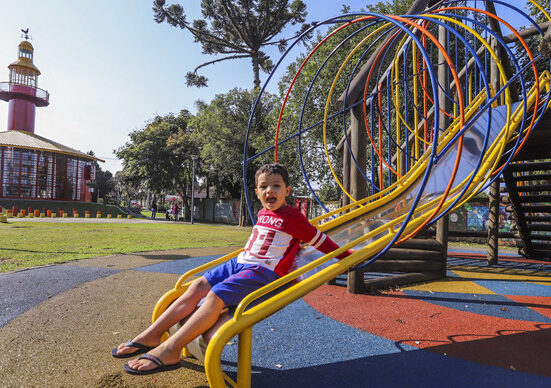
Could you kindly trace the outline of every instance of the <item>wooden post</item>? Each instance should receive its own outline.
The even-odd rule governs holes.
[[[363,117],[363,111],[362,106],[358,105],[352,109],[351,124],[351,134],[350,138],[351,142],[351,150],[359,166],[362,171],[359,171],[358,167],[354,166],[350,162],[350,193],[356,200],[365,198],[367,194],[367,182],[361,172],[365,173],[367,164],[367,134]]]
[[[499,220],[499,214],[500,192],[499,194],[500,181],[498,177],[490,186],[489,201],[489,214],[488,237],[488,246],[487,261],[488,265],[494,265],[498,263],[498,242]]]
[[[350,153],[347,146],[343,145],[342,149],[343,155],[343,185],[346,191],[350,193],[350,178],[351,162],[351,158]],[[350,204],[350,199],[343,191],[342,196],[342,206],[346,206],[346,205]]]
[[[365,172],[367,160],[367,134],[363,117],[363,109],[361,105],[358,105],[352,109],[351,122],[351,132],[350,136],[351,142],[351,149],[361,169]],[[350,194],[356,199],[362,199],[366,197],[367,193],[367,182],[356,166],[351,166],[350,177]],[[361,293],[363,290],[363,270],[348,272],[347,287],[349,293]]]

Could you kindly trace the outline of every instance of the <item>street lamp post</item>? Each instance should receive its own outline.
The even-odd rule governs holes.
[[[197,159],[197,155],[193,155],[191,156],[192,162],[192,175],[191,196],[191,215],[190,220],[191,224],[194,224],[194,201],[195,181],[195,163]]]

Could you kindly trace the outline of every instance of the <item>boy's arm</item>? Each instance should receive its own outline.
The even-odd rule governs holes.
[[[317,247],[315,248],[322,252],[327,254],[339,248],[339,245],[332,241],[330,237],[321,232],[317,229],[315,229],[319,232],[324,236],[325,236],[325,240]],[[340,260],[341,260],[350,255],[354,252],[352,249],[348,249],[348,250],[344,252],[337,256],[335,257]]]
[[[294,223],[294,229],[292,233],[293,236],[324,253],[329,253],[339,248],[339,245],[334,242],[331,238],[310,224],[306,218],[302,217],[302,221]],[[337,259],[341,260],[353,253],[353,250],[349,249],[336,257]]]

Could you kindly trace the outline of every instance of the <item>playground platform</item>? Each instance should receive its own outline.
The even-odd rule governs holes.
[[[527,261],[513,255],[501,255],[499,265],[487,267],[482,253],[467,249],[450,248],[447,280],[373,294],[350,295],[346,292],[344,276],[333,286],[323,286],[257,325],[253,332],[253,387],[512,387],[550,387],[551,381],[551,262]],[[124,373],[122,366],[126,361],[112,358],[109,351],[116,345],[129,339],[148,323],[156,299],[173,286],[180,273],[229,251],[234,248],[208,248],[103,257],[9,273],[0,274],[0,387],[203,387],[208,385],[201,363],[187,358],[182,369],[148,376],[135,376]],[[228,374],[235,375],[238,343],[230,340],[223,355],[223,367]]]

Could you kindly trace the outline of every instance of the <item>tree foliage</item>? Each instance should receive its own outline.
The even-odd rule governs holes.
[[[89,185],[95,190],[92,196],[92,201],[97,202],[98,197],[103,199],[104,203],[115,204],[115,189],[116,183],[112,173],[107,170],[103,170],[97,161],[93,160],[93,164],[95,167],[95,181]],[[87,154],[95,157],[95,153],[91,150]]]
[[[197,105],[198,111],[192,123],[195,130],[192,138],[200,148],[200,154],[204,169],[204,173],[208,175],[210,185],[215,188],[217,198],[239,198],[240,192],[243,182],[242,163],[245,137],[252,105],[257,95],[251,91],[235,88],[224,94],[218,94],[209,104],[198,100]],[[269,140],[269,132],[264,132],[261,137],[256,139],[249,144],[248,155],[254,155],[259,147],[264,146]],[[269,114],[274,108],[274,97],[267,93],[262,100],[263,110]],[[268,129],[271,124],[266,120],[258,125]]]
[[[137,187],[141,186],[155,193],[168,192],[176,192],[185,199],[188,190],[191,184],[191,155],[198,155],[198,150],[191,137],[192,129],[189,125],[191,114],[186,110],[182,110],[177,116],[171,114],[156,117],[142,129],[132,131],[129,135],[130,139],[126,144],[115,151],[118,158],[122,160],[125,183],[130,186]]]
[[[126,204],[128,206],[130,205],[130,201],[138,198],[138,194],[140,191],[140,184],[133,180],[129,174],[129,171],[124,169],[116,172],[114,177],[115,185],[115,194],[118,203]]]
[[[535,17],[535,20],[539,23],[543,23],[548,21],[548,20],[545,16],[540,10],[539,8],[529,1],[527,1],[526,4],[529,11],[530,16]],[[542,6],[545,11],[550,12],[550,0],[536,0],[539,5]]]
[[[153,4],[154,18],[157,23],[166,22],[173,26],[188,30],[194,37],[196,42],[201,44],[204,54],[211,55],[222,55],[222,57],[204,63],[195,68],[193,72],[188,72],[186,76],[188,86],[206,87],[208,79],[196,72],[202,67],[226,60],[251,57],[255,88],[260,86],[259,71],[269,72],[273,66],[272,62],[267,54],[263,50],[266,46],[278,45],[281,51],[285,48],[287,39],[275,39],[289,22],[293,25],[304,22],[307,13],[305,3],[300,0],[240,0],[236,1],[224,0],[205,0],[201,1],[202,18],[189,22],[186,17],[185,11],[182,5],[176,4],[166,5],[166,0],[154,0]]]

